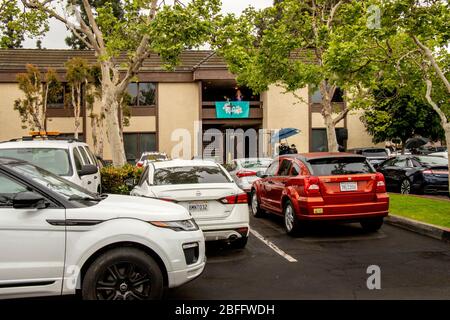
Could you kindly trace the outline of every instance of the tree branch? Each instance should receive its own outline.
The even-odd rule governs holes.
[[[150,54],[148,50],[149,37],[146,33],[142,38],[134,56],[132,57],[130,65],[125,76],[119,86],[121,90],[125,90],[131,80],[136,74],[139,70],[145,59],[149,57]],[[149,14],[147,17],[147,23],[149,23],[155,19],[156,13],[158,6],[157,0],[152,0],[151,7]]]
[[[348,108],[347,106],[334,120],[333,118],[333,123],[335,126],[346,117],[346,116],[350,110],[349,106]]]
[[[105,45],[102,32],[101,32],[95,19],[93,15],[92,8],[88,1],[89,0],[82,0],[83,5],[85,9],[86,14],[88,18],[89,23],[91,27],[96,39],[99,46],[102,51],[105,49]]]
[[[411,36],[412,38],[416,44],[421,50],[425,55],[431,63],[435,71],[444,84],[448,92],[449,94],[450,92],[450,84],[449,80],[448,80],[440,67],[434,57],[431,50],[419,40],[416,36],[412,35]]]
[[[426,96],[425,96],[427,101],[433,109],[439,116],[441,120],[442,127],[444,128],[449,125],[447,124],[449,123],[447,118],[445,114],[433,100],[431,96],[432,88],[432,81],[429,79],[425,79],[426,85],[427,85]]]
[[[343,0],[339,1],[338,2],[331,10],[330,15],[327,22],[327,28],[330,29],[334,19],[334,17],[336,13],[339,8],[343,3]]]

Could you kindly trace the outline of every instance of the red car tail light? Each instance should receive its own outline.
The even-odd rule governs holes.
[[[437,170],[427,169],[422,171],[423,174],[432,174],[430,175],[437,174],[447,174],[447,176],[449,172],[445,170]]]
[[[386,191],[385,179],[383,174],[381,173],[377,173],[376,176],[376,193],[385,193]]]
[[[320,190],[320,182],[318,177],[312,176],[305,179],[305,192],[307,196],[319,196],[321,195]]]
[[[236,173],[236,176],[239,178],[251,176],[256,176],[257,173],[255,171],[245,170],[241,170]]]
[[[143,167],[143,162],[139,161],[141,162],[137,162],[136,166],[140,168],[141,167]]]
[[[241,194],[228,196],[219,200],[221,203],[226,204],[243,204],[243,203],[247,204],[248,202],[247,193],[243,193]]]

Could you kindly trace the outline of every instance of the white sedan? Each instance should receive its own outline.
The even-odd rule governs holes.
[[[179,204],[188,210],[204,233],[206,241],[226,240],[236,247],[243,248],[247,242],[249,231],[249,212],[247,202],[247,194],[238,187],[229,174],[221,165],[211,161],[197,160],[174,160],[162,162],[155,162],[147,166],[137,186],[132,190],[131,195],[161,199]]]
[[[0,298],[13,298],[73,294],[80,288],[83,299],[96,300],[144,300],[161,298],[165,288],[177,287],[199,276],[205,267],[204,236],[187,210],[177,205],[156,200],[115,195],[106,195],[99,197],[76,185],[47,171],[23,161],[0,158]]]

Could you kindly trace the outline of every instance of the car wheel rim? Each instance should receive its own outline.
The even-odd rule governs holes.
[[[151,282],[150,275],[134,264],[132,263],[117,263],[111,265],[101,274],[96,283],[96,295],[98,300],[146,300],[149,298],[151,291]]]
[[[256,193],[255,192],[252,196],[252,212],[254,215],[257,214],[258,208],[258,202]]]
[[[288,205],[285,210],[285,224],[288,231],[291,231],[293,227],[294,219],[293,211],[291,206],[289,205]]]
[[[410,184],[408,180],[404,180],[402,183],[401,188],[401,193],[404,194],[409,194],[410,192]]]

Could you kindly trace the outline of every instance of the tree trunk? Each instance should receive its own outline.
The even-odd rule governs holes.
[[[112,158],[113,166],[119,167],[125,165],[127,161],[126,160],[125,152],[124,148],[123,139],[120,133],[120,126],[118,116],[119,107],[116,90],[109,88],[103,88],[102,97],[102,107],[105,112],[106,128],[107,136],[109,141]]]
[[[328,152],[337,152],[339,151],[335,126],[334,120],[332,114],[332,109],[331,102],[327,99],[323,99],[323,108],[322,113],[324,120],[325,123],[327,136]]]

